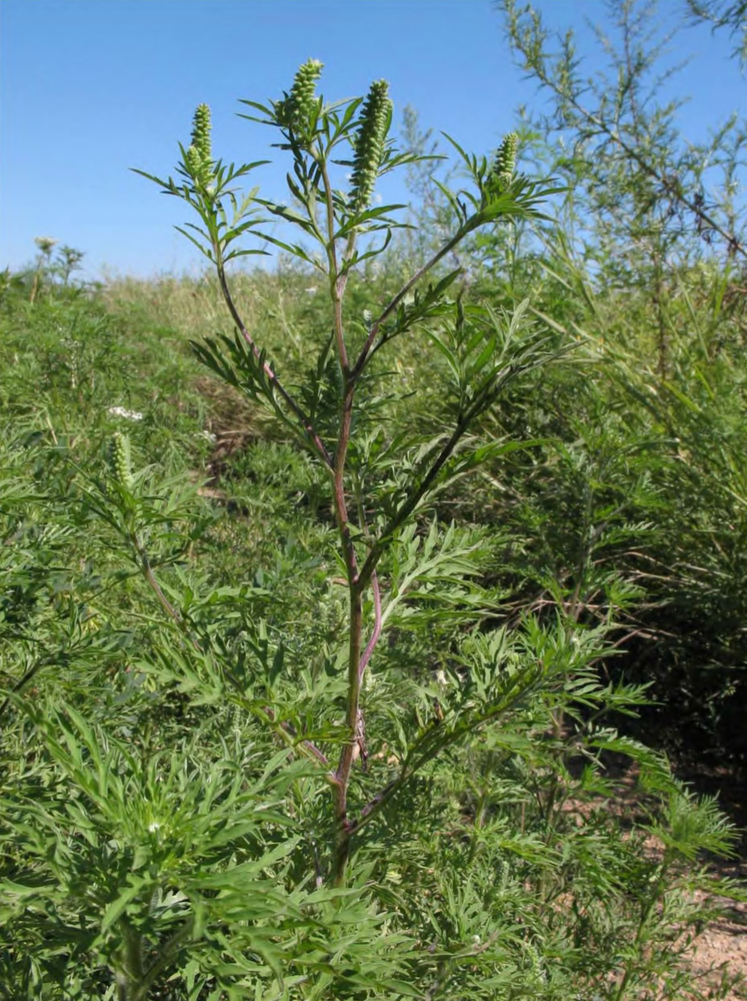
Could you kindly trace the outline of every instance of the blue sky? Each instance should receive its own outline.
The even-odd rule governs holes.
[[[85,252],[86,275],[199,272],[200,257],[172,227],[189,219],[187,207],[128,170],[133,165],[161,175],[171,172],[177,158],[177,140],[188,141],[193,108],[202,100],[212,105],[215,154],[237,162],[273,157],[276,162],[252,175],[267,196],[282,199],[285,168],[280,151],[268,149],[270,130],[237,118],[238,98],[275,99],[289,86],[297,66],[311,56],[325,62],[322,91],[328,99],[364,94],[372,78],[389,79],[397,126],[406,103],[416,107],[423,128],[447,131],[473,152],[488,153],[514,124],[517,106],[538,107],[537,88],[513,66],[498,15],[490,0],[0,0],[0,267],[17,268],[33,259],[35,236],[48,235]],[[684,134],[697,141],[732,111],[744,113],[745,82],[729,55],[730,41],[701,28],[683,31],[672,58],[694,56],[687,70],[673,83],[674,93],[692,98],[680,117]],[[536,0],[551,25],[576,28],[589,73],[602,66],[585,19],[604,21],[604,0]],[[684,5],[683,0],[660,0],[663,22],[674,21]],[[396,185],[385,196],[400,199],[408,193]]]

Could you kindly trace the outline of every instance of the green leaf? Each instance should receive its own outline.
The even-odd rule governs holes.
[[[129,883],[115,899],[111,901],[105,910],[101,920],[101,934],[106,933],[121,916],[129,905],[147,888],[149,893],[152,885],[152,880],[151,876],[133,878],[131,874]]]

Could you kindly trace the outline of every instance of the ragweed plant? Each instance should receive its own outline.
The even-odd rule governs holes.
[[[196,112],[192,141],[179,166],[182,182],[149,176],[171,194],[181,197],[195,209],[203,224],[190,238],[216,266],[223,295],[237,333],[194,346],[200,358],[226,381],[270,406],[326,471],[348,596],[345,727],[337,762],[327,775],[335,807],[337,827],[328,876],[334,885],[343,885],[354,836],[390,795],[354,808],[350,798],[353,762],[366,741],[360,690],[381,638],[387,596],[379,578],[379,567],[406,528],[450,477],[464,473],[481,456],[468,434],[510,381],[551,359],[558,348],[528,325],[520,308],[513,317],[477,310],[448,297],[460,274],[454,271],[423,287],[440,262],[470,231],[508,218],[537,216],[539,202],[554,189],[514,174],[515,136],[505,138],[493,165],[463,154],[475,189],[452,194],[460,226],[441,248],[363,326],[345,314],[345,292],[353,270],[384,251],[396,226],[395,205],[371,206],[377,178],[412,161],[415,155],[398,153],[389,137],[392,111],[386,80],[373,82],[366,97],[327,105],[315,90],[322,66],[311,59],[299,69],[289,93],[268,105],[244,101],[258,115],[248,116],[280,131],[280,148],[291,153],[292,172],[287,175],[291,204],[276,204],[255,196],[239,203],[229,184],[255,167],[212,164],[208,143],[209,119],[204,104]],[[328,294],[333,334],[316,363],[317,380],[304,400],[288,388],[253,333],[247,329],[235,305],[225,264],[234,257],[251,251],[234,249],[237,238],[250,233],[268,239],[315,269],[323,279]],[[408,450],[379,462],[390,483],[386,499],[366,482],[372,473],[353,441],[355,421],[365,422],[374,376],[374,356],[397,338],[423,336],[426,331],[451,368],[459,398],[452,426],[427,442],[417,442],[417,458]],[[308,244],[289,243],[262,231],[263,222],[251,216],[254,205],[299,228]],[[531,672],[511,686],[505,709],[535,681]],[[335,187],[333,172],[340,165],[352,167],[347,188]],[[333,420],[317,412],[320,400],[332,396]],[[412,462],[406,479],[393,484],[395,465]],[[323,363],[330,350],[335,355],[332,371]],[[494,455],[507,445],[494,443]],[[229,224],[226,206],[234,210]]]
[[[416,272],[361,318],[348,310],[346,296],[355,273],[385,252],[398,224],[395,206],[373,202],[378,178],[419,158],[398,152],[389,134],[393,110],[386,81],[374,81],[366,97],[329,104],[316,91],[322,64],[312,59],[300,68],[288,93],[267,105],[245,100],[249,118],[277,130],[277,147],[290,156],[287,204],[264,199],[255,191],[240,199],[232,185],[258,164],[236,166],[211,159],[207,110],[198,108],[191,145],[183,154],[178,179],[144,175],[191,206],[201,221],[183,231],[213,264],[234,331],[192,345],[208,368],[245,396],[268,407],[321,472],[337,536],[329,554],[347,598],[324,594],[334,626],[308,664],[292,663],[293,637],[283,626],[274,645],[262,623],[252,629],[251,655],[264,682],[251,693],[234,645],[212,641],[208,667],[204,637],[159,669],[158,676],[208,700],[224,699],[249,713],[308,764],[311,789],[326,785],[333,816],[309,835],[316,885],[337,890],[360,885],[361,875],[378,871],[386,819],[408,793],[416,803],[432,764],[471,745],[478,735],[501,722],[493,742],[503,767],[515,755],[529,763],[535,754],[529,734],[549,727],[556,732],[556,745],[538,802],[548,831],[565,829],[564,807],[574,791],[567,763],[586,745],[592,775],[615,734],[598,726],[598,715],[612,708],[628,711],[641,700],[642,691],[606,687],[594,679],[594,662],[604,654],[604,624],[597,639],[571,618],[546,629],[533,621],[512,635],[501,629],[464,639],[490,613],[491,601],[473,582],[479,572],[478,543],[469,544],[463,534],[441,530],[432,515],[436,499],[456,479],[518,447],[511,440],[482,441],[476,431],[507,387],[562,355],[567,345],[529,321],[524,303],[509,314],[471,304],[459,286],[460,271],[444,272],[442,262],[467,236],[483,227],[540,217],[539,204],[556,190],[550,182],[533,182],[516,171],[517,136],[508,134],[492,160],[468,154],[452,139],[471,184],[460,191],[442,190],[451,207],[455,229]],[[239,256],[260,252],[238,241],[249,236],[271,242],[317,273],[327,298],[330,334],[320,339],[308,334],[306,383],[291,386],[237,308],[226,265]],[[537,996],[556,997],[543,948],[529,949],[523,975],[509,957],[502,931],[474,936],[473,947],[461,953],[449,934],[431,947],[438,957],[432,967],[418,953],[430,934],[413,919],[413,957],[402,962],[432,998],[458,983],[461,954],[482,981],[461,977],[473,993],[511,994],[521,982]],[[425,436],[413,426],[388,430],[377,422],[381,402],[397,392],[386,366],[404,340],[420,339],[434,354],[443,377],[434,433]],[[451,623],[444,633],[445,649],[421,647],[404,686],[391,683],[412,655],[401,636],[410,616]],[[305,996],[347,995],[344,983],[319,979]],[[272,216],[300,232],[298,243],[265,229]],[[537,847],[539,869],[548,863],[549,899],[559,890],[550,856]],[[467,935],[456,898],[446,908],[458,926],[457,940]],[[598,872],[590,881],[594,889],[621,887]],[[574,723],[570,737],[556,728],[565,710]],[[601,960],[593,980],[597,990],[607,974]],[[418,533],[428,526],[427,544],[419,545]],[[392,996],[410,992],[401,982]]]

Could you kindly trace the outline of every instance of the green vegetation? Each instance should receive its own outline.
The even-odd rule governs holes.
[[[77,252],[40,240],[37,264],[0,288],[0,634],[0,994],[9,998],[201,1001],[349,999],[695,999],[727,996],[730,974],[699,982],[682,956],[712,914],[694,892],[741,893],[708,873],[707,860],[733,851],[735,833],[712,799],[696,797],[671,771],[664,752],[742,767],[747,530],[744,317],[737,260],[743,246],[731,207],[707,210],[727,238],[724,256],[698,240],[699,225],[669,225],[699,203],[690,187],[657,192],[680,207],[668,213],[635,186],[666,168],[664,146],[649,145],[645,168],[614,150],[554,163],[555,182],[521,174],[522,148],[548,160],[553,137],[530,122],[483,158],[458,152],[462,188],[431,180],[422,143],[399,154],[389,138],[393,106],[382,80],[362,99],[329,105],[317,94],[323,67],[310,59],[279,101],[242,104],[271,126],[290,165],[288,206],[240,194],[236,186],[253,168],[213,159],[208,108],[200,105],[175,178],[153,179],[194,212],[184,231],[211,261],[204,278],[87,287],[71,282]],[[424,197],[417,243],[398,237],[397,209],[372,200],[379,174],[406,165]],[[572,72],[548,72],[542,26],[503,3],[510,38],[540,78],[563,81],[562,107],[574,109]],[[274,271],[238,269],[272,215],[289,224]],[[607,202],[587,210],[607,155]]]

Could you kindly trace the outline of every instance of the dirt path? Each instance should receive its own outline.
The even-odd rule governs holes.
[[[702,979],[701,983],[708,986],[714,997],[724,997],[725,1001],[745,1001],[747,997],[747,904],[716,897],[717,902],[723,905],[725,912],[723,917],[710,924],[694,943],[690,953],[690,963],[692,968]],[[740,881],[747,886],[747,859],[738,862],[721,863],[714,866],[714,872],[720,877]],[[724,996],[717,992],[725,977],[731,980],[738,978],[743,982],[734,984]]]

